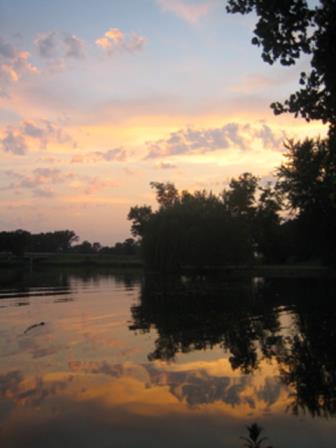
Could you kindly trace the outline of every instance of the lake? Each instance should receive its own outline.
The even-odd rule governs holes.
[[[335,281],[330,279],[284,279],[246,278],[230,280],[180,277],[164,278],[139,272],[77,269],[73,270],[48,270],[37,272],[0,272],[0,448],[81,447],[130,447],[237,448],[242,446],[241,436],[247,436],[246,426],[256,422],[263,427],[269,444],[277,448],[330,448],[336,445],[336,320]]]

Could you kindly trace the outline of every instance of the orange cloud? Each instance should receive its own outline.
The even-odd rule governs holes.
[[[145,38],[135,33],[126,34],[117,28],[111,28],[101,37],[96,40],[96,45],[106,51],[110,55],[116,52],[121,52],[125,51],[130,52],[134,52],[138,51],[142,49],[145,43]]]

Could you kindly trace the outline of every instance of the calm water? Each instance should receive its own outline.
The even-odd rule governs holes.
[[[212,447],[240,448],[246,425],[256,422],[263,426],[271,444],[277,448],[335,447],[336,431],[336,316],[335,284],[329,280],[244,279],[229,282],[199,279],[161,279],[154,276],[144,278],[141,274],[79,271],[50,271],[35,273],[1,273],[0,306],[0,447],[58,447],[147,447]]]

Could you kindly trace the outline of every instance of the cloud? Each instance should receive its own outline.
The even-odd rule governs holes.
[[[127,156],[127,155],[126,151],[121,148],[116,148],[104,152],[98,151],[97,151],[93,154],[99,159],[107,161],[125,161]]]
[[[175,169],[176,167],[176,165],[169,163],[161,162],[158,166],[159,168],[164,170]]]
[[[0,37],[0,56],[1,56],[7,59],[11,59],[15,58],[16,54],[16,50],[13,44],[9,43],[4,41],[4,39]]]
[[[8,128],[5,137],[2,139],[0,139],[0,143],[4,151],[18,155],[25,155],[28,150],[28,146],[25,139],[23,135],[18,134],[10,128]]]
[[[266,124],[262,124],[260,129],[256,130],[255,133],[256,138],[259,138],[262,142],[265,148],[271,148],[276,150],[283,146],[283,142],[287,139],[287,134],[283,131],[277,134],[267,125]]]
[[[52,31],[38,35],[34,42],[35,45],[41,58],[47,61],[47,66],[51,72],[59,72],[64,70],[67,64],[67,60],[72,59],[80,60],[85,57],[85,42],[75,35],[67,33],[59,33]]]
[[[19,192],[23,190],[30,190],[34,196],[45,197],[50,197],[54,196],[54,191],[53,186],[57,184],[62,184],[70,181],[74,178],[74,174],[70,172],[63,172],[59,169],[43,168],[37,168],[27,175],[11,170],[7,170],[2,173],[14,180],[10,183],[0,189],[3,191],[15,191]]]
[[[8,90],[11,84],[15,83],[25,76],[38,73],[38,69],[34,65],[29,62],[30,53],[25,51],[20,51],[12,44],[6,41],[0,36],[0,96],[8,96]]]
[[[138,34],[134,33],[127,34],[123,32],[117,28],[110,28],[104,35],[96,40],[96,45],[106,51],[107,55],[111,55],[117,52],[129,52],[131,53],[139,51],[143,49],[146,39],[142,36]]]
[[[190,3],[180,0],[157,0],[157,1],[163,12],[169,12],[174,13],[178,17],[190,23],[196,23],[204,16],[208,14],[210,6],[208,2],[204,2],[196,4]]]
[[[80,59],[84,57],[84,42],[76,36],[74,35],[66,35],[64,39],[64,44],[66,48],[66,51],[65,56],[69,58],[71,58]]]
[[[152,158],[170,156],[192,153],[203,153],[228,148],[233,145],[238,146],[244,150],[246,142],[240,131],[240,126],[234,123],[230,123],[220,128],[198,129],[191,128],[183,129],[171,133],[167,139],[163,139],[153,142],[148,142],[149,152],[146,158]]]
[[[88,177],[78,182],[78,187],[87,195],[91,195],[108,188],[114,188],[118,186],[118,183],[114,180],[109,178],[105,178],[101,179],[99,177],[95,177],[91,178]]]
[[[256,140],[260,141],[265,149],[279,149],[285,137],[284,131],[278,132],[273,131],[269,126],[264,123],[253,127],[249,124],[236,123],[232,122],[218,128],[196,129],[190,127],[173,132],[167,138],[151,142],[147,142],[148,152],[146,158],[148,159],[189,154],[201,154],[214,151],[226,149],[237,148],[240,150],[248,150]]]
[[[120,148],[116,148],[111,150],[103,151],[96,151],[92,153],[83,154],[79,153],[72,156],[71,163],[89,163],[103,161],[114,161],[121,162],[126,161],[127,157],[127,153],[124,149]]]
[[[7,152],[18,155],[24,155],[37,143],[40,149],[47,149],[49,142],[56,142],[60,144],[70,144],[75,147],[75,143],[69,135],[60,127],[54,123],[48,120],[30,121],[27,120],[22,122],[16,126],[8,126],[5,132],[5,136],[0,141],[0,147]]]
[[[56,58],[58,55],[58,44],[56,36],[56,32],[50,32],[42,34],[41,34],[35,39],[34,43],[36,46],[38,50],[41,57],[49,59],[50,58]]]

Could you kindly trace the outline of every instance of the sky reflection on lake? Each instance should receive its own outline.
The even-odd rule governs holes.
[[[287,279],[259,280],[243,279],[229,282],[198,279],[162,279],[129,272],[119,274],[101,271],[61,271],[26,274],[7,273],[0,295],[0,447],[171,447],[239,447],[246,425],[256,421],[263,426],[274,447],[333,447],[336,433],[336,390],[336,347],[334,285],[330,280]]]

